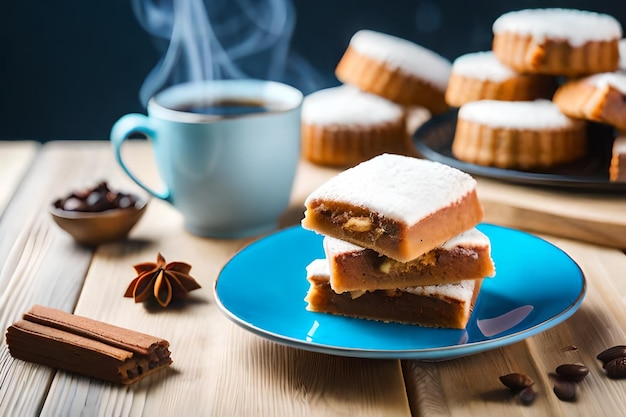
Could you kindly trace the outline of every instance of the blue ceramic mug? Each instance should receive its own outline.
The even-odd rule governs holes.
[[[196,235],[207,237],[234,238],[262,234],[275,228],[279,218],[288,206],[300,152],[301,107],[303,96],[299,90],[284,84],[268,81],[247,79],[194,82],[173,86],[155,95],[147,105],[147,114],[128,114],[120,118],[113,126],[110,137],[117,161],[128,176],[149,193],[172,204],[183,215],[186,229]],[[134,175],[122,159],[121,149],[124,141],[136,133],[145,135],[152,144],[160,176],[165,186],[163,192],[154,191]]]

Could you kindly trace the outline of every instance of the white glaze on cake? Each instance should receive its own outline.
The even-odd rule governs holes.
[[[390,122],[394,122],[403,117],[403,111],[400,106],[376,95],[363,92],[356,88],[348,85],[342,85],[317,91],[305,97],[302,108],[302,121],[309,124],[326,125],[338,124],[345,125],[375,125]]]
[[[612,148],[612,154],[609,169],[610,182],[626,182],[626,137],[623,133],[615,137]]]
[[[436,162],[405,156],[390,154],[383,154],[342,172],[332,178],[311,193],[304,202],[307,207],[310,201],[320,199],[342,202],[369,209],[389,218],[411,225],[453,203],[475,190],[476,182],[470,175],[449,166]]]
[[[626,133],[615,138],[612,149],[613,154],[622,155],[622,154],[626,154]]]
[[[306,266],[307,277],[318,276],[322,277],[330,275],[328,261],[325,259],[314,259],[310,264]]]
[[[618,70],[626,72],[626,39],[621,39],[618,44],[620,58],[619,59]]]
[[[450,61],[434,52],[410,41],[390,35],[368,30],[361,30],[354,34],[350,42],[350,47],[361,54],[385,63],[392,68],[398,68],[405,72],[417,76],[444,91],[447,85],[451,68]]]
[[[494,127],[528,129],[558,129],[573,126],[574,120],[563,114],[555,104],[548,100],[522,101],[511,102],[507,101],[487,100],[480,100],[463,105],[459,110],[458,117],[465,120]]]
[[[467,309],[469,309],[471,300],[473,296],[474,288],[477,282],[476,280],[465,280],[457,283],[444,284],[399,288],[399,290],[413,294],[431,297],[452,299],[467,303]],[[316,277],[320,279],[330,280],[330,270],[328,261],[325,259],[315,259],[306,268],[307,278]]]
[[[409,293],[431,297],[452,299],[464,302],[467,315],[469,312],[471,300],[473,296],[475,286],[478,282],[475,280],[464,280],[456,283],[420,286],[401,288],[399,290]]]
[[[553,8],[555,9],[527,9],[505,13],[495,20],[492,27],[494,34],[505,32],[513,32],[525,35],[530,35],[539,42],[548,38],[567,41],[573,46],[581,46],[590,41],[604,41],[617,40],[622,37],[622,29],[620,23],[610,15],[581,10]]]
[[[485,51],[483,52],[478,52],[465,54],[455,59],[452,66],[452,73],[468,78],[483,80],[490,80],[496,82],[501,82],[519,75],[515,71],[501,63],[495,56],[492,51]]]
[[[609,85],[626,95],[626,74],[616,72],[612,73],[603,73],[595,74],[585,78],[585,82],[599,88],[603,88]]]

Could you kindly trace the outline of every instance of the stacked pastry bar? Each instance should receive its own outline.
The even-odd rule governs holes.
[[[305,202],[306,209],[303,227],[324,235],[323,245],[326,259],[313,261],[306,269],[310,287],[306,297],[308,310],[376,320],[415,324],[432,327],[466,328],[483,279],[495,275],[489,238],[474,227],[482,220],[483,211],[476,193],[476,182],[471,176],[451,167],[435,162],[399,155],[383,154],[340,173],[311,193]]]

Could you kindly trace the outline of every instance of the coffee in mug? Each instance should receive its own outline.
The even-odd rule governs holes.
[[[284,110],[284,105],[278,102],[270,102],[245,100],[231,100],[226,99],[212,102],[200,101],[183,104],[175,110],[180,111],[213,116],[217,118],[225,118],[244,117],[251,114],[271,112],[279,112]]]

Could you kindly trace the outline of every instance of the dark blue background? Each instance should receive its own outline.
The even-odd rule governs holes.
[[[131,9],[130,0],[88,1],[54,0],[4,1],[0,8],[0,139],[31,139],[43,141],[57,139],[106,139],[113,122],[124,113],[145,111],[137,95],[145,77],[161,57],[158,45],[140,26]],[[407,38],[436,51],[452,60],[463,53],[489,49],[491,44],[491,23],[505,11],[535,7],[569,7],[604,12],[614,15],[626,28],[626,2],[620,0],[602,1],[567,1],[357,0],[295,0],[297,19],[292,47],[313,65],[320,75],[320,87],[337,85],[333,72],[352,35],[358,30],[367,28]]]

